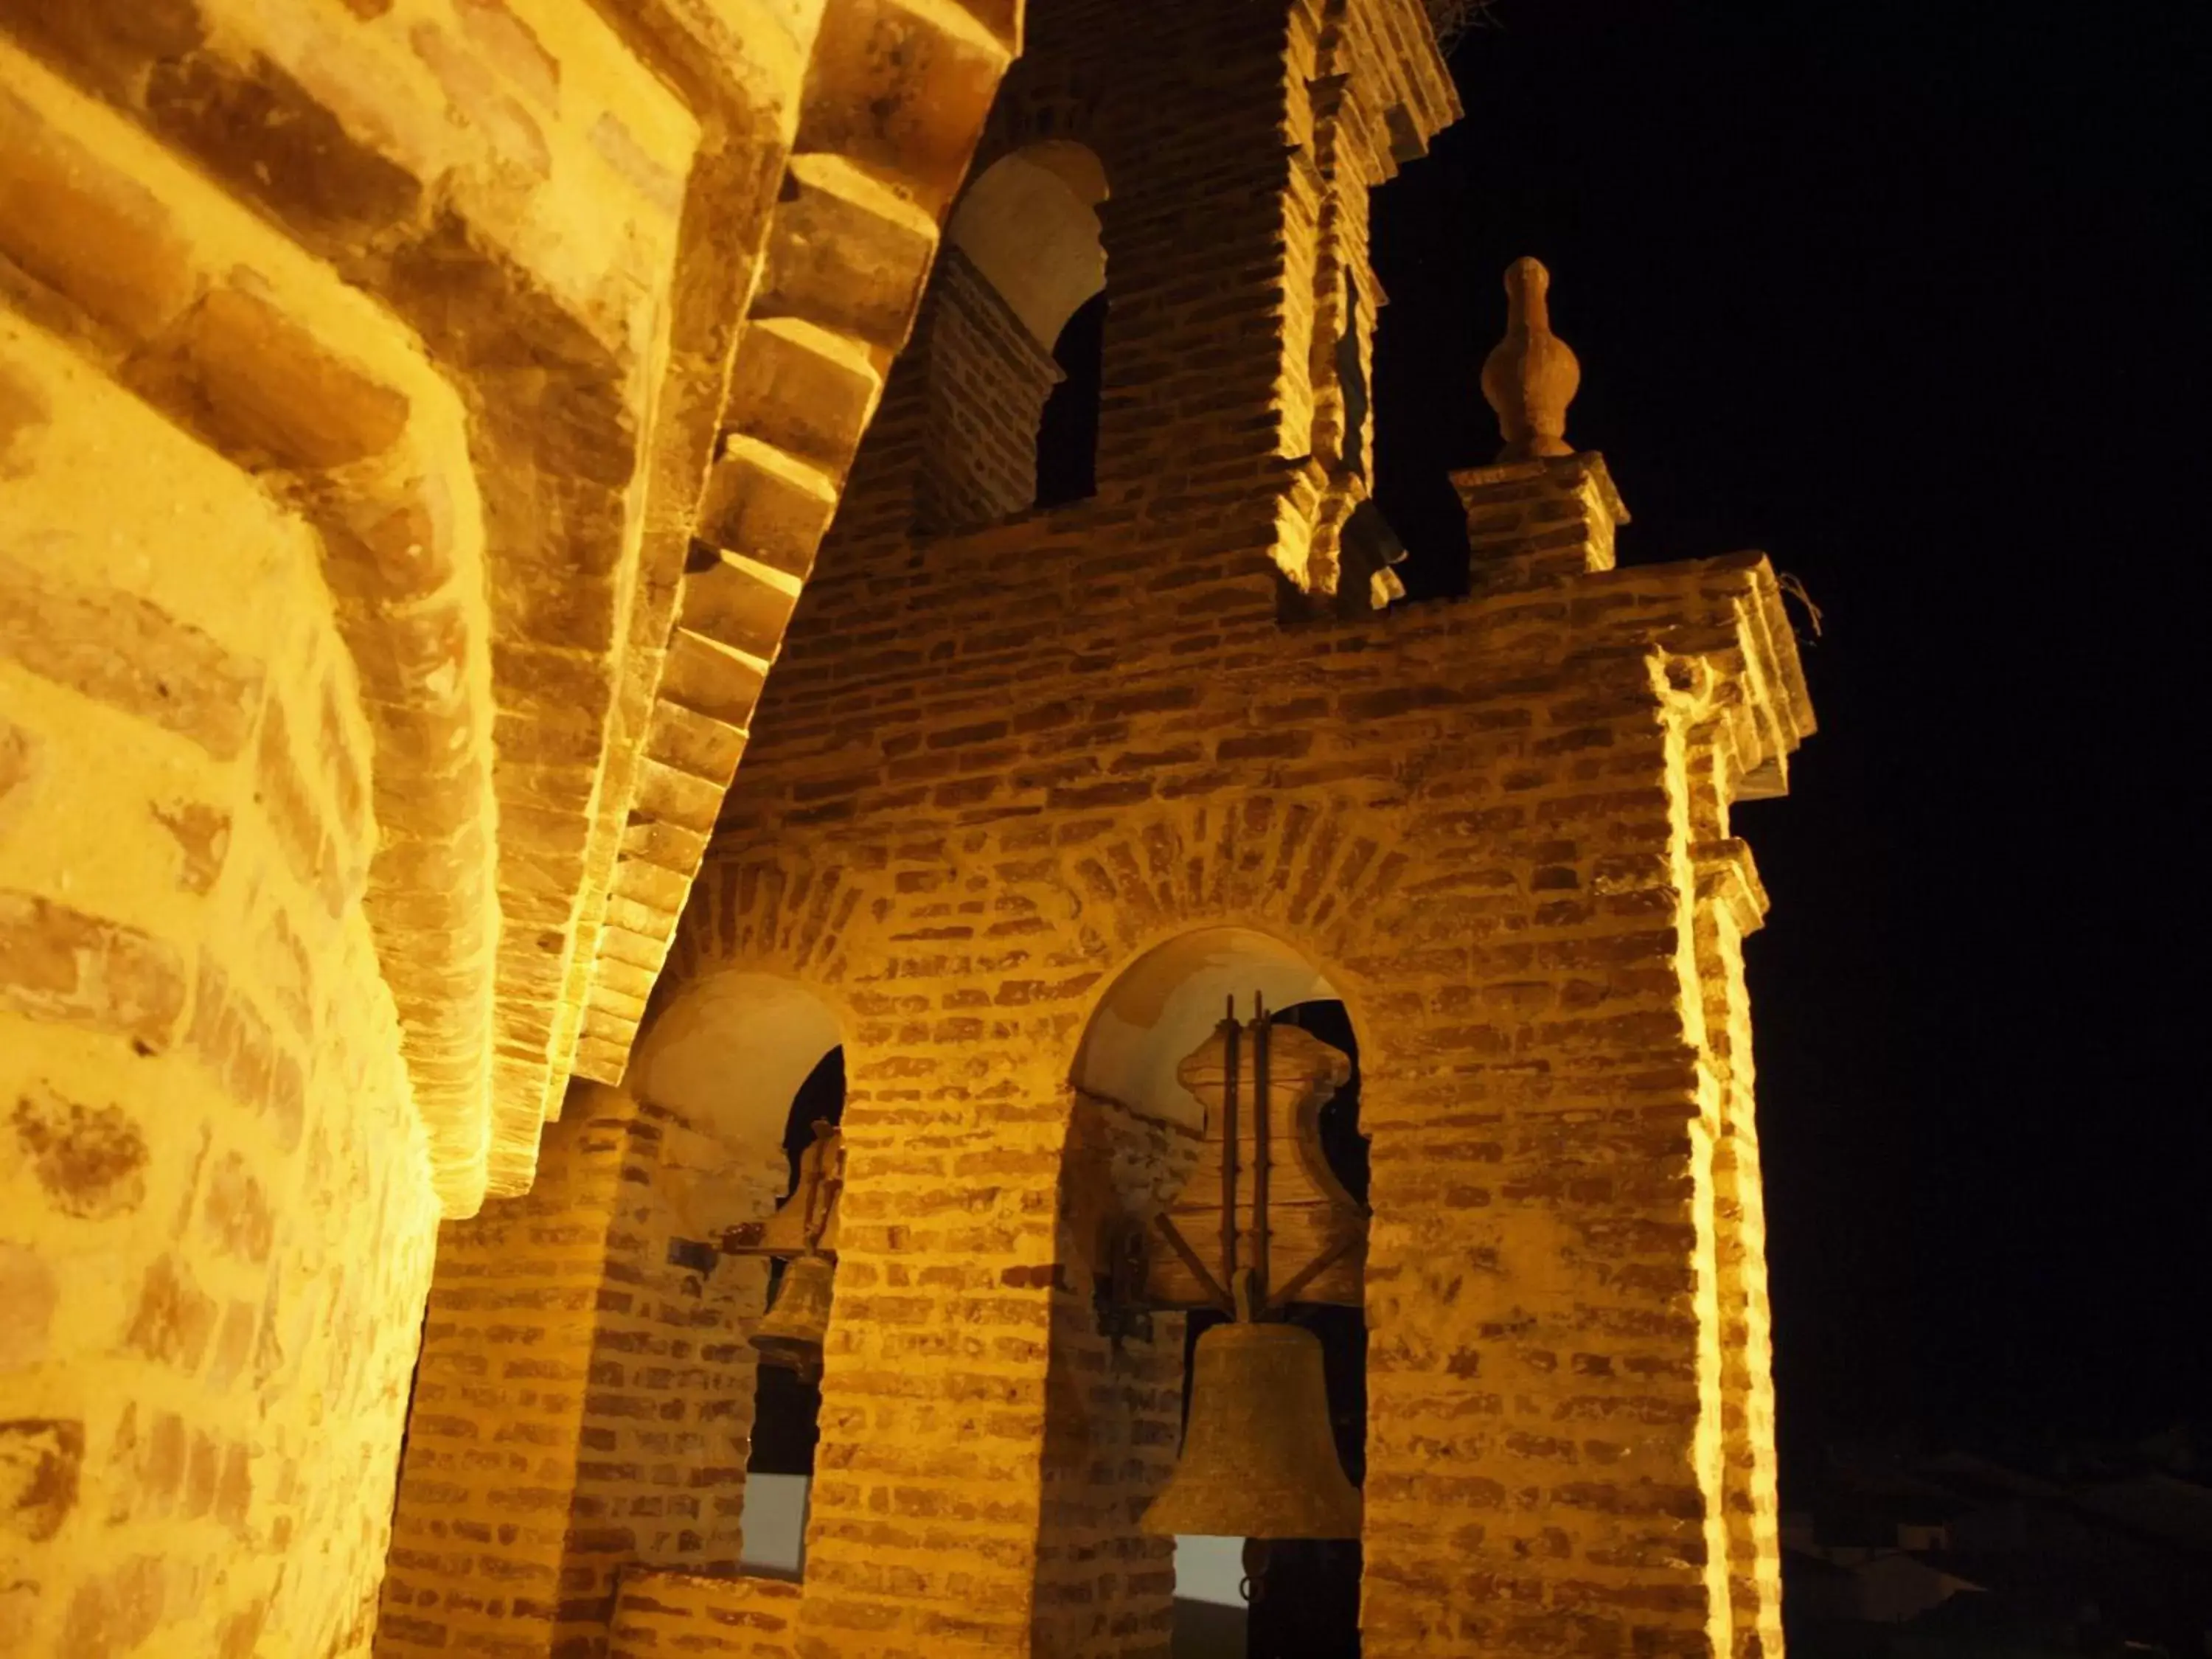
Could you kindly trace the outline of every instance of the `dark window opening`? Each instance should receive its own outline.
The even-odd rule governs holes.
[[[843,1051],[841,1045],[827,1053],[799,1085],[787,1118],[782,1143],[787,1163],[787,1182],[781,1196],[787,1199],[797,1188],[802,1153],[814,1142],[813,1124],[818,1120],[835,1126],[841,1122],[846,1089]]]
[[[1054,347],[1053,356],[1065,375],[1047,397],[1040,421],[1036,456],[1036,507],[1048,508],[1088,498],[1097,492],[1097,457],[1103,384],[1103,355],[1107,301],[1103,289],[1072,313]]]
[[[757,1370],[757,1391],[748,1473],[810,1476],[813,1472],[821,1400],[819,1386],[782,1367],[763,1364]],[[788,1198],[796,1188],[800,1156],[814,1139],[812,1125],[818,1120],[835,1124],[841,1121],[845,1094],[844,1057],[842,1047],[830,1051],[800,1086],[788,1115],[783,1143],[788,1166],[783,1197]],[[779,1261],[771,1269],[769,1303],[781,1288],[786,1266]]]

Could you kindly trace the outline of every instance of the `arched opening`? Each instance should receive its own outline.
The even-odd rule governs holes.
[[[1318,1112],[1320,1150],[1340,1183],[1364,1204],[1366,1189],[1366,1146],[1358,1132],[1358,1046],[1347,1011],[1326,975],[1289,945],[1252,929],[1218,927],[1188,934],[1147,952],[1114,981],[1093,1015],[1073,1069],[1079,1109],[1091,1115],[1109,1145],[1115,1203],[1147,1223],[1188,1180],[1207,1121],[1222,1103],[1193,1093],[1183,1063],[1216,1034],[1232,996],[1240,1018],[1249,1018],[1255,996],[1274,1011],[1276,1027],[1296,1027],[1346,1057],[1347,1077]],[[1274,1541],[1261,1601],[1249,1605],[1243,1592],[1243,1537],[1191,1535],[1174,1540],[1174,1654],[1192,1659],[1253,1656],[1356,1656],[1360,1557],[1358,1541]],[[1357,1483],[1364,1469],[1365,1328],[1359,1307],[1293,1301],[1284,1315],[1322,1341],[1332,1431],[1345,1472]],[[1146,1473],[1148,1490],[1120,1494],[1132,1520],[1164,1483],[1189,1415],[1187,1382],[1199,1335],[1225,1316],[1201,1308],[1150,1316],[1152,1343],[1164,1349],[1165,1396],[1175,1402],[1160,1422],[1133,1425],[1164,1454]]]
[[[819,1381],[786,1367],[763,1364],[758,1368],[744,1504],[744,1565],[752,1571],[797,1576],[803,1571],[805,1525],[815,1464],[822,1397]],[[840,1123],[845,1100],[844,1050],[842,1046],[825,1054],[795,1093],[782,1142],[788,1173],[778,1204],[789,1199],[799,1184],[801,1158],[813,1139],[816,1122]],[[785,1277],[786,1264],[778,1261],[772,1268],[767,1298],[772,1307]]]
[[[731,1226],[765,1218],[792,1193],[815,1121],[841,1120],[845,1089],[843,1037],[835,1012],[805,987],[769,975],[729,972],[689,988],[656,1019],[637,1052],[630,1085],[641,1102],[673,1115],[712,1142],[713,1153],[693,1175],[685,1209],[692,1231],[683,1244],[700,1273],[733,1301],[739,1319],[716,1334],[712,1356],[702,1345],[698,1357],[745,1375],[745,1387],[721,1404],[729,1455],[745,1471],[742,1492],[717,1500],[737,1506],[742,1547],[734,1565],[750,1574],[795,1577],[800,1574],[820,1405],[819,1385],[788,1370],[756,1362],[746,1340],[775,1297],[782,1266],[757,1257],[721,1255],[711,1243]]]
[[[928,334],[928,415],[916,515],[926,531],[957,530],[994,521],[1031,507],[1079,500],[1093,493],[1104,328],[1106,260],[1096,207],[1108,194],[1105,171],[1092,151],[1070,140],[1034,143],[997,161],[974,181],[951,217],[932,291]]]
[[[1097,456],[1102,396],[1107,297],[1103,287],[1072,314],[1054,345],[1053,355],[1062,377],[1048,394],[1041,416],[1036,447],[1036,507],[1048,508],[1091,497],[1097,489]]]

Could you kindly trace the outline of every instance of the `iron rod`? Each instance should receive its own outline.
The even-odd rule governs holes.
[[[1236,1310],[1234,1298],[1229,1291],[1218,1285],[1194,1249],[1170,1218],[1164,1214],[1154,1217],[1157,1228],[1194,1275],[1202,1288],[1215,1304],[1233,1316]]]
[[[1284,1285],[1280,1292],[1271,1300],[1270,1310],[1285,1306],[1310,1282],[1344,1256],[1359,1240],[1347,1237],[1338,1240],[1316,1257]]]
[[[1271,1149],[1270,1053],[1272,1022],[1259,994],[1255,993],[1253,1027],[1253,1075],[1255,1096],[1253,1180],[1252,1269],[1255,1306],[1264,1308],[1267,1297],[1270,1239],[1268,1214]]]
[[[1222,1026],[1225,1049],[1222,1165],[1223,1211],[1221,1226],[1223,1282],[1233,1285],[1237,1267],[1237,1249],[1239,1040],[1241,1030],[1235,1016],[1233,992],[1227,999],[1227,1013]]]

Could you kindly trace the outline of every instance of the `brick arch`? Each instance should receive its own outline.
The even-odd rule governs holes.
[[[1368,955],[1388,928],[1379,908],[1391,900],[1411,860],[1406,852],[1390,848],[1390,827],[1373,815],[1327,796],[1258,789],[1234,799],[1121,817],[1109,832],[1063,856],[1065,877],[1084,916],[1102,915],[1117,952],[1130,960],[1200,927],[1244,927],[1271,935],[1325,969],[1358,1016],[1357,974],[1332,968]],[[1223,740],[1223,759],[1265,753],[1267,738]]]
[[[1019,1571],[1006,1590],[1033,1652],[1122,1655],[1167,1639],[1174,1579],[1167,1545],[1134,1537],[1133,1517],[1174,1461],[1182,1375],[1181,1319],[1158,1319],[1152,1340],[1108,1351],[1092,1315],[1100,1166],[1117,1155],[1117,1125],[1082,1088],[1077,1055],[1112,982],[1163,942],[1219,926],[1261,933],[1317,968],[1363,1020],[1367,994],[1346,954],[1373,951],[1405,860],[1327,798],[1262,795],[1224,811],[1200,806],[1087,823],[1085,833],[1050,838],[1037,859],[996,865],[981,925],[952,921],[971,900],[960,846],[830,839],[722,846],[701,877],[672,952],[661,998],[672,1003],[724,974],[764,971],[804,980],[850,1015],[847,1237],[826,1375],[817,1517],[808,1544],[807,1620],[932,1617],[853,1592],[837,1564],[843,1550],[885,1534],[878,1512],[969,1515],[975,1551]],[[1018,1444],[1003,1502],[1027,1510],[1019,1553],[957,1496],[964,1454],[933,1467],[929,1440],[948,1418]],[[1005,1328],[945,1379],[912,1454],[895,1449],[897,1401],[926,1402],[933,1334]],[[953,1082],[937,1054],[975,1056]],[[1090,1486],[1101,1458],[1129,1477]],[[998,1042],[1023,1045],[1021,1062],[988,1058]],[[973,1115],[955,1124],[949,1099],[965,1091]]]
[[[709,974],[739,969],[781,975],[804,982],[838,1009],[849,1032],[854,1011],[840,998],[848,963],[843,948],[847,929],[855,922],[866,894],[864,874],[836,861],[805,860],[772,848],[759,855],[719,857],[709,863],[696,883],[676,933],[653,1004],[656,1011]]]
[[[1075,142],[1096,151],[1113,126],[1115,106],[1109,88],[1101,75],[1031,54],[1017,59],[1005,77],[975,155],[970,176],[979,176],[996,161],[1031,144],[1056,141]]]
[[[739,1157],[760,1147],[781,1146],[790,1099],[817,1064],[845,1042],[847,1020],[807,984],[792,977],[727,965],[688,980],[649,1017],[632,1058],[625,1089],[639,1099],[679,1114],[701,1132],[719,1134]],[[750,1107],[729,1105],[724,1085],[737,1084],[763,1097]],[[763,1102],[778,1099],[783,1103],[763,1109]]]
[[[1176,1460],[1184,1384],[1185,1315],[1156,1310],[1139,1328],[1112,1337],[1100,1328],[1096,1306],[1106,1265],[1100,1255],[1116,1225],[1143,1224],[1182,1188],[1196,1154],[1201,1128],[1159,1093],[1160,1065],[1127,1066],[1097,1048],[1118,1006],[1134,1024],[1152,1015],[1151,1036],[1137,1039],[1170,1070],[1220,1015],[1216,992],[1233,985],[1241,1014],[1260,979],[1270,981],[1276,1006],[1341,993],[1334,975],[1309,947],[1285,939],[1280,917],[1208,917],[1196,906],[1139,943],[1097,987],[1070,1058],[1074,1094],[1063,1151],[1041,1464],[1045,1498],[1038,1540],[1031,1651],[1080,1659],[1165,1655],[1173,1632],[1175,1580],[1173,1540],[1140,1534],[1137,1520],[1165,1484]],[[1162,848],[1162,838],[1138,830],[1133,842]],[[1105,863],[1128,868],[1109,845]]]
[[[1036,346],[1050,352],[1071,316],[1104,288],[1109,273],[1096,209],[1110,193],[1105,168],[1094,150],[1075,140],[1054,138],[1024,145],[979,170],[954,208],[945,239],[988,283]]]

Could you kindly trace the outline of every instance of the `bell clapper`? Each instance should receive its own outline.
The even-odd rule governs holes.
[[[1271,1554],[1270,1541],[1265,1538],[1248,1537],[1243,1543],[1242,1558],[1243,1577],[1240,1582],[1239,1593],[1249,1607],[1256,1605],[1265,1595],[1265,1577]]]

